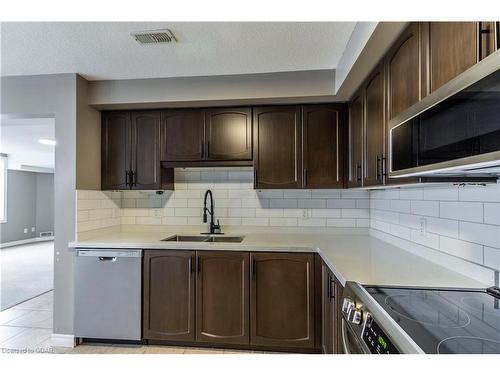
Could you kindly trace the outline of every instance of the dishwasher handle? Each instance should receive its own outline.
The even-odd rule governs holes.
[[[117,258],[138,258],[142,257],[142,250],[122,250],[90,249],[78,249],[76,255],[78,257],[95,257],[102,261],[116,261]]]

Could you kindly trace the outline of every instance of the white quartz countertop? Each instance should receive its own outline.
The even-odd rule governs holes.
[[[335,275],[344,285],[346,281],[355,281],[365,285],[382,285],[444,287],[483,288],[487,286],[476,281],[381,240],[365,234],[306,234],[226,233],[226,235],[244,235],[244,240],[240,243],[167,242],[161,240],[176,234],[188,235],[200,233],[181,232],[122,232],[102,234],[69,244],[70,248],[139,249],[188,249],[195,250],[262,251],[314,252],[319,254]]]

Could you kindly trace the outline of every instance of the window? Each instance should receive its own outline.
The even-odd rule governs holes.
[[[0,154],[0,222],[7,222],[7,156],[4,154]]]

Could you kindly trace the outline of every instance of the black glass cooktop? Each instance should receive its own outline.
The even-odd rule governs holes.
[[[485,353],[500,354],[500,299],[489,294],[485,291],[469,290],[446,290],[379,287],[365,287],[368,292],[415,342],[425,353],[440,354],[463,353],[480,354]]]

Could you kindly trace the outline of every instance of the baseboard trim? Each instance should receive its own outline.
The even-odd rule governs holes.
[[[71,334],[72,335],[66,334],[59,334],[53,333],[51,336],[51,345],[57,347],[64,347],[71,348],[75,347],[75,336]]]
[[[52,236],[50,237],[37,237],[26,239],[15,241],[8,242],[4,243],[0,243],[0,249],[5,248],[21,245],[26,244],[38,242],[53,241],[54,237]]]

